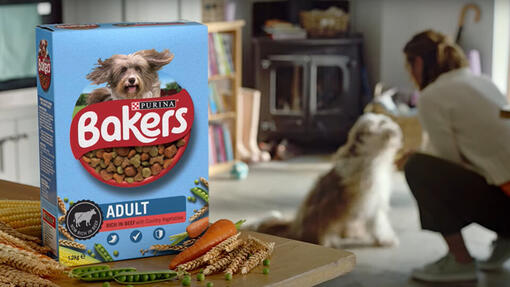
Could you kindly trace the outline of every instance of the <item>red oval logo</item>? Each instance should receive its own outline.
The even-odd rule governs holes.
[[[193,102],[190,95],[184,89],[177,93],[169,96],[146,99],[118,100],[98,103],[87,106],[82,109],[74,116],[71,124],[70,141],[73,154],[82,164],[88,172],[98,179],[108,184],[124,187],[133,187],[143,185],[158,179],[174,167],[186,149],[189,139],[194,116]]]
[[[51,83],[51,62],[48,49],[48,44],[47,40],[40,40],[39,44],[38,53],[38,71],[39,81],[41,86],[44,91],[48,91]]]

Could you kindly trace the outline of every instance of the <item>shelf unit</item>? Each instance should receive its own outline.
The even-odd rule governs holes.
[[[209,82],[216,81],[229,81],[230,91],[232,94],[232,104],[231,102],[232,111],[214,114],[210,114],[209,119],[209,124],[227,122],[230,122],[232,141],[232,147],[234,154],[234,161],[224,162],[219,163],[209,166],[209,175],[211,176],[228,171],[238,158],[236,149],[238,138],[238,130],[237,121],[239,114],[237,113],[238,107],[237,97],[239,97],[239,93],[242,81],[242,28],[246,23],[242,20],[236,20],[238,21],[224,22],[215,22],[205,23],[208,27],[208,33],[229,33],[233,36],[232,47],[232,58],[234,70],[233,74],[229,75],[213,75],[209,77]]]

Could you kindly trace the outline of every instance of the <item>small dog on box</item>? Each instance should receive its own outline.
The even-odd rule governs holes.
[[[107,83],[107,87],[94,89],[88,98],[87,104],[91,104],[113,100],[126,99],[132,99],[155,98],[160,97],[160,83],[157,72],[164,66],[170,63],[174,56],[167,49],[160,52],[153,49],[149,50],[141,50],[131,54],[126,55],[118,54],[104,60],[99,59],[96,67],[86,77],[95,84]]]
[[[47,49],[48,44],[47,40],[40,40],[39,44],[38,55],[39,57],[43,59],[47,57],[48,54]]]
[[[278,213],[248,228],[267,233],[323,245],[329,247],[338,248],[346,243],[365,244],[373,242],[379,246],[393,246],[399,243],[388,217],[392,172],[394,168],[394,158],[402,143],[402,132],[398,125],[387,116],[377,114],[367,113],[360,117],[349,132],[347,143],[339,148],[334,158],[334,164],[331,170],[320,178],[305,199],[293,220],[284,220]]]

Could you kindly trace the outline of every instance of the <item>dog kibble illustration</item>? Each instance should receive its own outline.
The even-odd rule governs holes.
[[[136,147],[125,147],[102,149],[95,150],[85,154],[81,159],[96,171],[96,173],[100,175],[103,180],[108,181],[113,180],[117,183],[130,183],[141,182],[152,176],[156,176],[171,165],[173,160],[179,149],[187,143],[183,138],[178,141],[163,145]]]

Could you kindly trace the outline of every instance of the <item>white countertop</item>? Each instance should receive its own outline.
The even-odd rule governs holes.
[[[0,91],[0,110],[17,108],[32,107],[37,106],[37,88],[33,87],[34,88],[27,88],[5,91]]]

